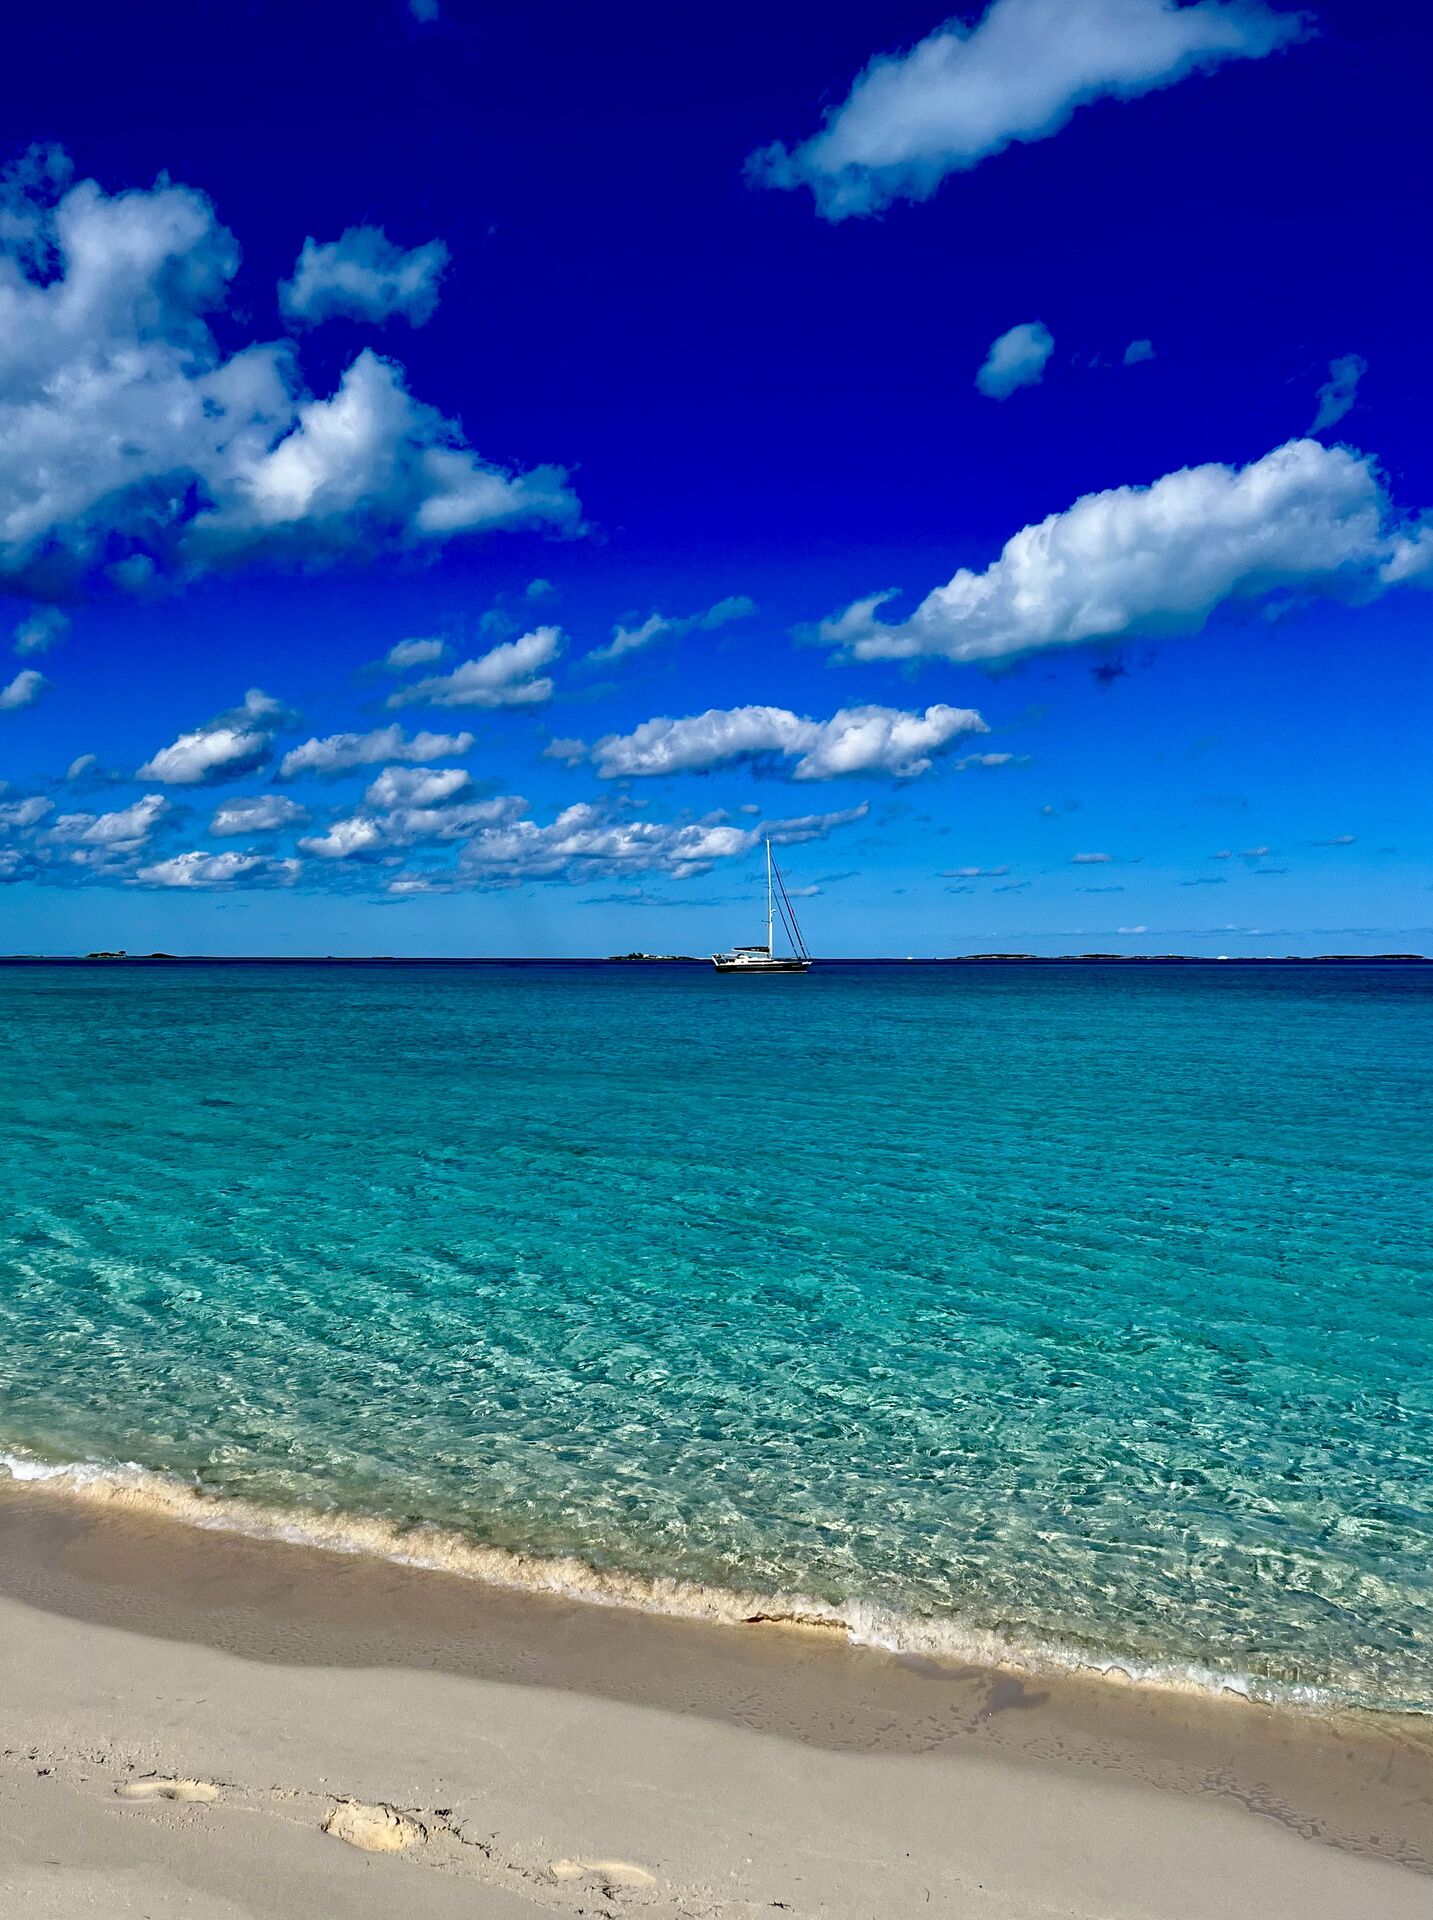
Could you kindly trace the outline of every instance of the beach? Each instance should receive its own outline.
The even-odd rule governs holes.
[[[793,1002],[735,1006],[702,970],[390,966],[12,970],[0,1050],[6,1284],[0,1291],[0,1642],[4,1663],[0,1911],[29,1915],[610,1913],[1204,1920],[1425,1912],[1433,1886],[1433,1637],[1426,1268],[1431,970],[824,968]]]
[[[15,1915],[314,1916],[593,1914],[863,1916],[910,1914],[1163,1920],[1425,1914],[1433,1884],[1433,1731],[1419,1719],[1351,1714],[1323,1716],[1093,1679],[1032,1678],[851,1647],[834,1635],[766,1624],[719,1628],[521,1592],[377,1560],[200,1529],[35,1488],[0,1487],[0,1619],[6,1727],[0,1773],[0,1902]],[[410,1845],[371,1854],[322,1830],[345,1803],[392,1809]],[[154,1781],[214,1787],[212,1801],[167,1800]]]

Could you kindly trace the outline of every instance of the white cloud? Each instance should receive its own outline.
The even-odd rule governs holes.
[[[35,795],[16,801],[0,803],[0,830],[6,833],[35,826],[52,812],[54,803],[46,797]]]
[[[292,551],[305,560],[337,556],[357,545],[369,550],[391,545],[411,546],[460,533],[542,523],[572,525],[577,506],[559,469],[545,468],[514,476],[484,464],[461,444],[449,422],[407,393],[401,369],[364,348],[349,366],[331,400],[308,400],[298,405],[291,430],[270,449],[249,458],[240,480],[217,505],[196,519],[187,535],[189,549],[206,562]]]
[[[398,315],[418,327],[428,321],[437,303],[439,281],[450,257],[441,239],[407,250],[392,242],[381,227],[361,226],[347,229],[338,241],[321,244],[306,237],[292,279],[279,287],[280,308],[289,319],[312,325],[339,315],[382,323]]]
[[[1201,0],[1182,6],[1171,0],[995,0],[975,26],[952,18],[908,51],[874,58],[818,133],[790,149],[776,143],[750,156],[747,175],[756,185],[811,189],[819,212],[828,220],[878,213],[896,199],[926,200],[945,179],[1014,143],[1047,138],[1065,125],[1078,107],[1099,98],[1134,98],[1231,59],[1263,57],[1304,31],[1302,15],[1272,12],[1256,0]]]
[[[18,710],[32,705],[50,685],[49,681],[35,669],[22,669],[7,684],[0,688],[0,712]]]
[[[460,756],[469,752],[475,743],[471,732],[448,734],[420,731],[409,738],[396,722],[365,734],[341,733],[321,738],[315,737],[286,753],[278,768],[279,778],[288,779],[304,773],[335,775],[359,766],[389,761],[417,762]]]
[[[329,861],[360,859],[415,845],[469,840],[474,833],[514,819],[526,803],[516,796],[500,796],[486,800],[448,804],[399,805],[390,810],[358,813],[336,820],[325,834],[306,838],[299,843],[303,850]],[[373,805],[373,788],[366,798]]]
[[[682,879],[705,871],[717,862],[751,853],[767,834],[781,845],[823,839],[832,831],[866,816],[866,806],[739,829],[720,819],[685,823],[619,820],[595,805],[579,804],[566,808],[546,827],[526,818],[479,832],[459,855],[459,878],[467,881],[560,878],[578,882],[592,878],[660,871]]]
[[[214,853],[195,850],[138,869],[133,878],[143,884],[168,888],[203,889],[225,888],[238,884],[291,884],[299,875],[303,863],[294,858],[276,859],[267,856],[229,851]]]
[[[137,778],[169,784],[201,784],[242,775],[262,765],[270,751],[270,736],[262,732],[231,727],[214,727],[182,734],[170,745],[158,751],[137,770]]]
[[[97,770],[99,765],[98,756],[92,753],[85,753],[72,760],[64,778],[72,783]]]
[[[1009,875],[1010,869],[1008,865],[999,865],[991,867],[965,866],[950,870],[944,870],[941,876],[947,878],[971,879],[983,877],[1003,877]]]
[[[542,750],[542,757],[560,761],[569,766],[574,766],[586,758],[589,750],[585,740],[575,737],[553,737]]]
[[[203,785],[234,778],[255,770],[269,759],[272,746],[272,725],[290,718],[281,704],[258,688],[249,690],[241,707],[219,717],[200,728],[181,734],[172,744],[159,750],[137,770],[136,778],[171,785]]]
[[[124,808],[102,813],[78,813],[61,815],[48,830],[47,838],[59,842],[68,842],[118,851],[132,850],[142,845],[169,810],[169,803],[162,795],[148,794]]]
[[[585,658],[593,662],[614,660],[628,653],[646,648],[658,639],[679,637],[694,631],[713,631],[732,621],[748,617],[756,612],[755,603],[746,596],[728,596],[702,613],[681,617],[669,617],[655,612],[635,627],[615,626],[611,642],[589,651]]]
[[[980,392],[992,399],[1003,400],[1018,388],[1039,383],[1054,347],[1053,336],[1041,322],[1028,322],[1013,326],[993,341],[984,362],[977,373],[975,383]]]
[[[1123,365],[1129,366],[1152,361],[1155,357],[1155,352],[1151,341],[1146,338],[1139,338],[1131,341],[1126,348],[1123,357]]]
[[[1127,486],[1090,495],[1015,534],[984,573],[962,568],[903,621],[887,622],[879,614],[892,593],[874,594],[821,624],[820,637],[860,660],[939,656],[965,663],[992,660],[1046,647],[1124,638],[1197,632],[1220,603],[1288,589],[1364,598],[1433,567],[1433,527],[1397,522],[1373,461],[1347,449],[1303,440],[1289,443],[1242,469],[1212,464],[1168,474],[1148,486]]]
[[[370,785],[364,797],[366,807],[382,810],[401,808],[428,808],[447,804],[471,785],[469,773],[459,768],[445,769],[391,766],[384,769]]]
[[[53,607],[41,607],[18,624],[14,631],[14,651],[21,656],[44,653],[63,639],[71,624],[67,615]]]
[[[439,638],[413,638],[397,642],[385,655],[383,665],[390,671],[401,672],[416,666],[432,664],[441,659],[446,651],[446,644]]]
[[[1328,380],[1318,389],[1316,414],[1308,432],[1312,435],[1320,433],[1335,424],[1347,414],[1354,404],[1360,379],[1367,370],[1367,363],[1357,353],[1336,358],[1330,363]]]
[[[308,818],[306,810],[288,797],[276,794],[265,794],[234,799],[219,805],[211,819],[210,832],[217,837],[277,831],[287,826],[299,824]]]
[[[513,474],[484,461],[465,444],[458,426],[409,394],[401,367],[366,350],[353,359],[330,399],[307,393],[290,343],[257,341],[226,355],[210,322],[228,304],[239,250],[203,195],[170,183],[108,196],[91,180],[62,192],[63,168],[54,160],[11,179],[8,222],[0,235],[0,585],[49,601],[100,580],[138,589],[159,574],[183,579],[214,565],[261,559],[306,564],[390,548],[423,548],[461,533],[525,524],[575,528],[578,505],[556,467]]]
[[[1071,858],[1073,864],[1087,865],[1092,864],[1103,864],[1111,862],[1111,856],[1105,852],[1077,852]]]
[[[494,708],[542,703],[551,698],[553,683],[540,670],[558,659],[564,644],[560,628],[544,625],[514,640],[501,643],[478,658],[463,662],[449,674],[426,677],[390,694],[386,704],[393,708],[416,704],[444,707]]]
[[[919,714],[878,706],[843,709],[824,723],[803,718],[785,709],[757,706],[707,712],[681,719],[653,718],[625,736],[612,735],[598,741],[591,754],[602,778],[645,776],[706,769],[731,760],[768,755],[797,759],[792,776],[798,780],[821,780],[854,773],[882,773],[908,778],[928,770],[933,756],[962,734],[988,731],[977,711],[936,705]]]

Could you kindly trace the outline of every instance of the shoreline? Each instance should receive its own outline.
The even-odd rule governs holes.
[[[98,1511],[171,1522],[182,1528],[343,1555],[455,1577],[518,1595],[552,1595],[566,1602],[700,1624],[724,1631],[762,1625],[830,1636],[848,1646],[1014,1674],[1036,1686],[1058,1676],[1174,1696],[1256,1702],[1276,1712],[1326,1717],[1351,1711],[1375,1718],[1427,1720],[1433,1744],[1433,1707],[1373,1701],[1329,1685],[1287,1681],[1191,1661],[1162,1661],[1065,1641],[1023,1642],[967,1621],[902,1614],[863,1600],[829,1601],[800,1592],[748,1590],[605,1567],[569,1554],[548,1555],[484,1543],[453,1529],[420,1524],[404,1527],[375,1515],[262,1505],[241,1496],[208,1490],[171,1474],[130,1464],[81,1461],[56,1464],[0,1449],[0,1487],[33,1487]]]
[[[745,1630],[488,1585],[474,1578],[90,1504],[43,1485],[0,1483],[0,1610],[7,1664],[6,1797],[75,1793],[110,1819],[145,1820],[190,1848],[223,1817],[222,1807],[114,1814],[114,1787],[136,1771],[217,1779],[250,1809],[260,1775],[314,1835],[332,1797],[358,1796],[407,1808],[431,1830],[423,1863],[478,1877],[492,1895],[562,1906],[549,1862],[598,1850],[646,1861],[673,1902],[658,1911],[753,1914],[783,1900],[796,1913],[897,1913],[944,1879],[948,1910],[996,1915],[1099,1912],[1104,1916],[1348,1913],[1353,1898],[1392,1916],[1420,1910],[1433,1868],[1433,1727],[1415,1716],[1289,1713],[1237,1698],[1184,1695],[1071,1674],[1043,1677],[850,1645],[833,1635],[768,1623]],[[1224,1907],[1177,1879],[1186,1848],[1246,1862]],[[449,1834],[437,1813],[475,1798],[490,1825],[497,1794],[505,1839],[484,1854]],[[859,1869],[850,1860],[852,1807],[865,1836]],[[315,1871],[346,1852],[320,1835]],[[446,1913],[435,1874],[433,1900],[403,1911]],[[1266,1873],[1265,1892],[1243,1905],[1243,1890]],[[327,1748],[346,1727],[341,1765]],[[602,1799],[601,1831],[582,1822]],[[409,1857],[368,1867],[407,1872]],[[0,1889],[11,1844],[0,1840]]]

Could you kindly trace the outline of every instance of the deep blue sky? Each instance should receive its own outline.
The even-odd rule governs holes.
[[[938,5],[731,5],[719,11],[451,0],[426,24],[403,5],[71,6],[13,18],[0,100],[5,161],[54,142],[107,196],[169,180],[206,197],[243,252],[228,298],[208,314],[221,352],[292,338],[306,393],[325,401],[363,347],[401,363],[409,390],[502,469],[567,468],[583,524],[414,541],[367,528],[335,542],[256,543],[222,566],[165,555],[144,583],[91,564],[43,577],[14,563],[0,634],[58,603],[71,627],[48,651],[0,657],[0,682],[36,670],[49,684],[0,713],[0,803],[53,802],[13,832],[12,885],[0,890],[0,949],[435,953],[693,951],[755,936],[756,850],[683,862],[678,853],[461,861],[459,828],[388,826],[358,858],[335,859],[300,844],[379,807],[361,797],[386,757],[330,780],[276,778],[281,755],[308,739],[389,726],[475,734],[471,750],[422,764],[468,768],[474,798],[521,795],[536,833],[575,803],[598,808],[590,825],[731,826],[867,811],[799,834],[783,858],[817,952],[1433,950],[1428,593],[1358,578],[1217,596],[1200,630],[1167,637],[1137,611],[1112,638],[1009,650],[989,664],[851,657],[812,637],[816,623],[886,588],[895,621],[962,567],[985,570],[1017,531],[1088,496],[1211,463],[1240,470],[1307,432],[1334,359],[1366,362],[1351,408],[1319,436],[1367,458],[1390,515],[1433,507],[1427,360],[1430,21],[1424,7],[1365,0],[1312,7],[1304,37],[1132,97],[1079,105],[1064,126],[952,172],[929,198],[833,222],[805,189],[770,191],[742,174],[752,150],[813,135],[873,55],[904,52],[948,18]],[[756,705],[819,722],[848,707],[977,709],[988,727],[934,750],[928,766],[795,779],[792,753],[625,781],[542,755],[551,738],[626,735],[645,721]],[[275,295],[308,235],[323,244],[364,225],[405,249],[441,238],[452,257],[427,324],[345,317],[287,327]],[[549,699],[484,709],[382,704],[406,680],[371,665],[405,637],[444,638],[439,674],[541,624],[562,629]],[[262,724],[265,751],[200,783],[133,777],[161,749],[232,710],[254,686],[292,711]],[[1037,320],[1055,339],[1042,380],[992,400],[974,382],[994,338]],[[680,621],[735,595],[757,611],[593,664],[581,657],[656,611]],[[32,392],[0,353],[0,505],[36,471],[15,407]],[[273,833],[213,835],[214,808],[253,795],[291,798],[309,817]],[[141,839],[107,844],[84,825],[156,793],[168,804]],[[184,853],[257,857],[178,886]],[[35,285],[55,283],[55,258],[24,268]],[[86,508],[109,541],[117,508]],[[1154,358],[1121,364],[1136,338]]]

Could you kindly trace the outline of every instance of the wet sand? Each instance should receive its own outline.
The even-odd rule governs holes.
[[[854,1648],[834,1634],[769,1624],[722,1628],[510,1590],[379,1560],[200,1529],[118,1506],[99,1507],[32,1486],[0,1485],[0,1643],[4,1665],[4,1751],[0,1761],[0,1910],[17,1914],[402,1915],[647,1912],[676,1915],[1077,1915],[1109,1920],[1424,1914],[1433,1909],[1433,1722],[1349,1713],[1329,1717],[1075,1676],[1035,1678]],[[339,1831],[388,1847],[364,1852]]]

